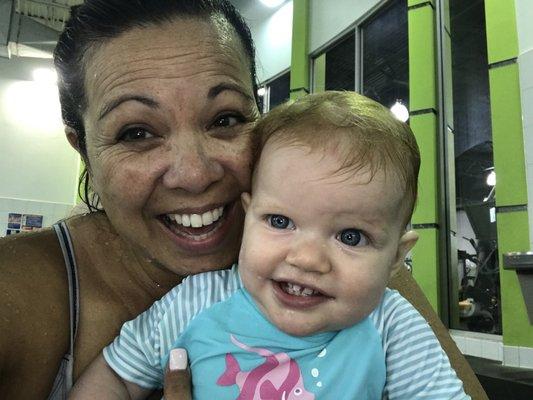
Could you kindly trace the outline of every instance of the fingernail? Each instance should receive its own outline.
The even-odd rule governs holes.
[[[188,363],[188,359],[186,350],[182,348],[178,348],[170,350],[169,363],[169,371],[186,370]]]

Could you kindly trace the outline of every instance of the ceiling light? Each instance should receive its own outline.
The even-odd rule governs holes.
[[[399,100],[397,100],[395,104],[391,107],[391,112],[395,115],[397,119],[403,122],[406,122],[409,118],[409,112],[406,106]]]
[[[259,0],[266,6],[272,8],[278,7],[279,6],[287,0]]]
[[[57,82],[57,76],[56,71],[50,68],[38,68],[33,71],[33,80],[39,83],[54,84],[58,83]]]

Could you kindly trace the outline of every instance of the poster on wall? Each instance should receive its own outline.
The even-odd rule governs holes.
[[[14,213],[8,213],[8,221],[7,225],[6,236],[16,234],[22,231],[32,231],[43,228],[43,215],[28,214]]]
[[[15,229],[20,230],[21,226],[22,216],[22,214],[14,213],[9,213],[8,216],[8,229]]]
[[[24,231],[31,231],[42,228],[43,219],[43,215],[22,214],[21,225],[21,230]]]

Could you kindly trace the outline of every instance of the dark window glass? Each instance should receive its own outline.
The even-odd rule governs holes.
[[[399,100],[408,108],[409,96],[408,42],[407,8],[407,0],[394,0],[385,8],[381,10],[361,27],[362,40],[363,94],[379,102],[389,108]]]
[[[355,33],[352,32],[342,39],[338,44],[334,45],[331,49],[326,52],[325,90],[355,90]]]
[[[290,72],[288,72],[271,81],[268,85],[270,91],[269,96],[270,101],[269,104],[269,110],[273,109],[276,106],[288,100],[290,96]]]
[[[483,0],[450,0],[450,22],[452,53],[452,65],[455,171],[457,218],[457,235],[458,263],[457,267],[458,299],[452,299],[452,307],[459,307],[459,321],[452,321],[452,328],[491,333],[501,334],[501,318],[495,206],[495,187],[487,178],[494,173],[488,73],[484,5]]]

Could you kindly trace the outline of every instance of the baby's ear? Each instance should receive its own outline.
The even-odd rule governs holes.
[[[246,213],[248,209],[251,201],[251,197],[250,193],[246,192],[243,192],[241,195],[241,202],[244,210]]]
[[[417,233],[413,230],[409,230],[403,234],[399,241],[398,246],[396,257],[390,273],[390,277],[394,276],[397,271],[404,265],[405,258],[410,250],[414,247],[419,237]]]

